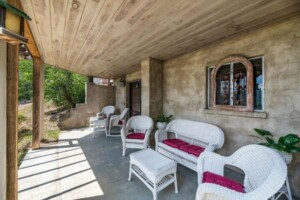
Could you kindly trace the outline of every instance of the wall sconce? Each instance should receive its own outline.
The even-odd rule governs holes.
[[[24,36],[24,19],[31,20],[29,16],[25,13],[4,1],[5,0],[0,0],[0,39],[4,40],[9,43],[14,44],[23,43],[27,43],[28,41]]]
[[[119,84],[121,87],[125,87],[125,77],[121,77],[119,80]]]

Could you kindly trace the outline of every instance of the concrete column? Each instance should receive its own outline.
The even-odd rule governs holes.
[[[7,47],[6,42],[0,40],[0,97],[1,95],[0,102],[0,156],[0,199],[6,199],[6,82],[7,66],[6,68],[7,62],[7,50],[6,52]]]
[[[7,44],[7,71],[6,82],[7,86],[6,95],[7,100],[6,113],[6,122],[7,127],[6,132],[7,136],[6,141],[7,146],[6,165],[6,200],[13,200],[17,199],[17,193],[18,189],[17,180],[18,173],[17,172],[18,169],[17,164],[17,155],[18,133],[18,119],[17,121],[18,113],[18,80],[19,58],[18,60],[19,54],[19,46],[17,45]]]
[[[153,118],[155,118],[163,113],[163,61],[152,58],[149,58],[141,62],[141,74],[142,94],[141,109],[142,115],[147,115]],[[150,144],[154,146],[154,134],[152,134],[150,138]],[[154,128],[156,128],[156,125],[154,125]]]
[[[36,149],[40,147],[40,142],[42,139],[43,132],[44,106],[44,66],[42,61],[41,58],[35,57],[33,57],[33,110],[32,114],[33,118],[32,124],[33,128],[32,145],[32,149]]]
[[[142,93],[142,113],[143,115],[147,115],[151,117],[156,117],[161,114],[163,113],[163,61],[152,58],[149,58],[141,62],[141,71]]]

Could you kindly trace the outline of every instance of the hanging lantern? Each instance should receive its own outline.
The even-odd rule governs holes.
[[[29,16],[20,10],[11,5],[5,1],[4,0],[0,0],[0,39],[7,41],[9,43],[15,44],[22,43],[27,43],[28,41],[24,36],[24,19],[31,20]]]

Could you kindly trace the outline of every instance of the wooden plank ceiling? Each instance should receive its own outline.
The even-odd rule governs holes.
[[[277,22],[300,13],[300,0],[294,0],[202,0],[20,0],[24,11],[33,19],[29,23],[33,35],[44,62],[65,69],[86,75],[113,78],[138,70],[140,62],[145,58],[152,57],[164,60],[179,55],[195,50],[224,38],[243,33]]]

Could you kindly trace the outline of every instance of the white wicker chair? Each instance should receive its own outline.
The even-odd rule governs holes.
[[[109,128],[108,132],[106,136],[121,136],[119,135],[113,135],[109,134],[111,133],[111,127],[116,126],[121,126],[121,127],[125,126],[126,120],[126,116],[129,110],[128,108],[125,108],[121,113],[120,115],[112,115],[110,118],[109,124]]]
[[[97,112],[97,117],[101,117],[101,115],[105,114],[107,119],[109,119],[109,118],[113,113],[114,115],[115,110],[115,106],[109,105],[111,106],[107,106],[103,107],[102,111],[98,113]]]
[[[107,121],[105,120],[96,120],[94,121],[93,122],[93,138],[95,138],[95,134],[98,132],[100,132],[104,131],[107,136]]]
[[[148,140],[149,137],[153,128],[153,121],[150,117],[141,115],[139,116],[134,116],[130,118],[129,119],[126,125],[126,126],[121,129],[121,136],[123,148],[123,152],[122,155],[125,156],[125,153],[127,148],[131,148],[142,149],[147,148]],[[128,138],[130,134],[134,134],[132,133],[136,133],[143,136],[141,137],[143,138],[139,138],[131,139],[133,138]]]
[[[110,106],[112,105],[103,107],[103,109],[101,110],[102,111],[96,114],[96,117],[90,117],[90,127],[93,127],[93,122],[103,115],[105,115],[105,116],[108,121],[110,117],[113,113],[114,115],[115,110],[115,106]]]
[[[210,199],[215,200],[223,199],[232,200],[266,200],[272,197],[282,186],[286,180],[287,172],[287,166],[280,156],[272,150],[266,147],[258,145],[248,145],[241,148],[229,157],[224,157],[212,152],[206,152],[202,153],[198,162],[198,178],[199,184],[196,196],[196,200],[206,200]],[[245,193],[238,192],[212,183],[202,183],[203,173],[206,171],[223,176],[224,164],[234,165],[244,171],[245,177],[243,186],[244,186]]]

